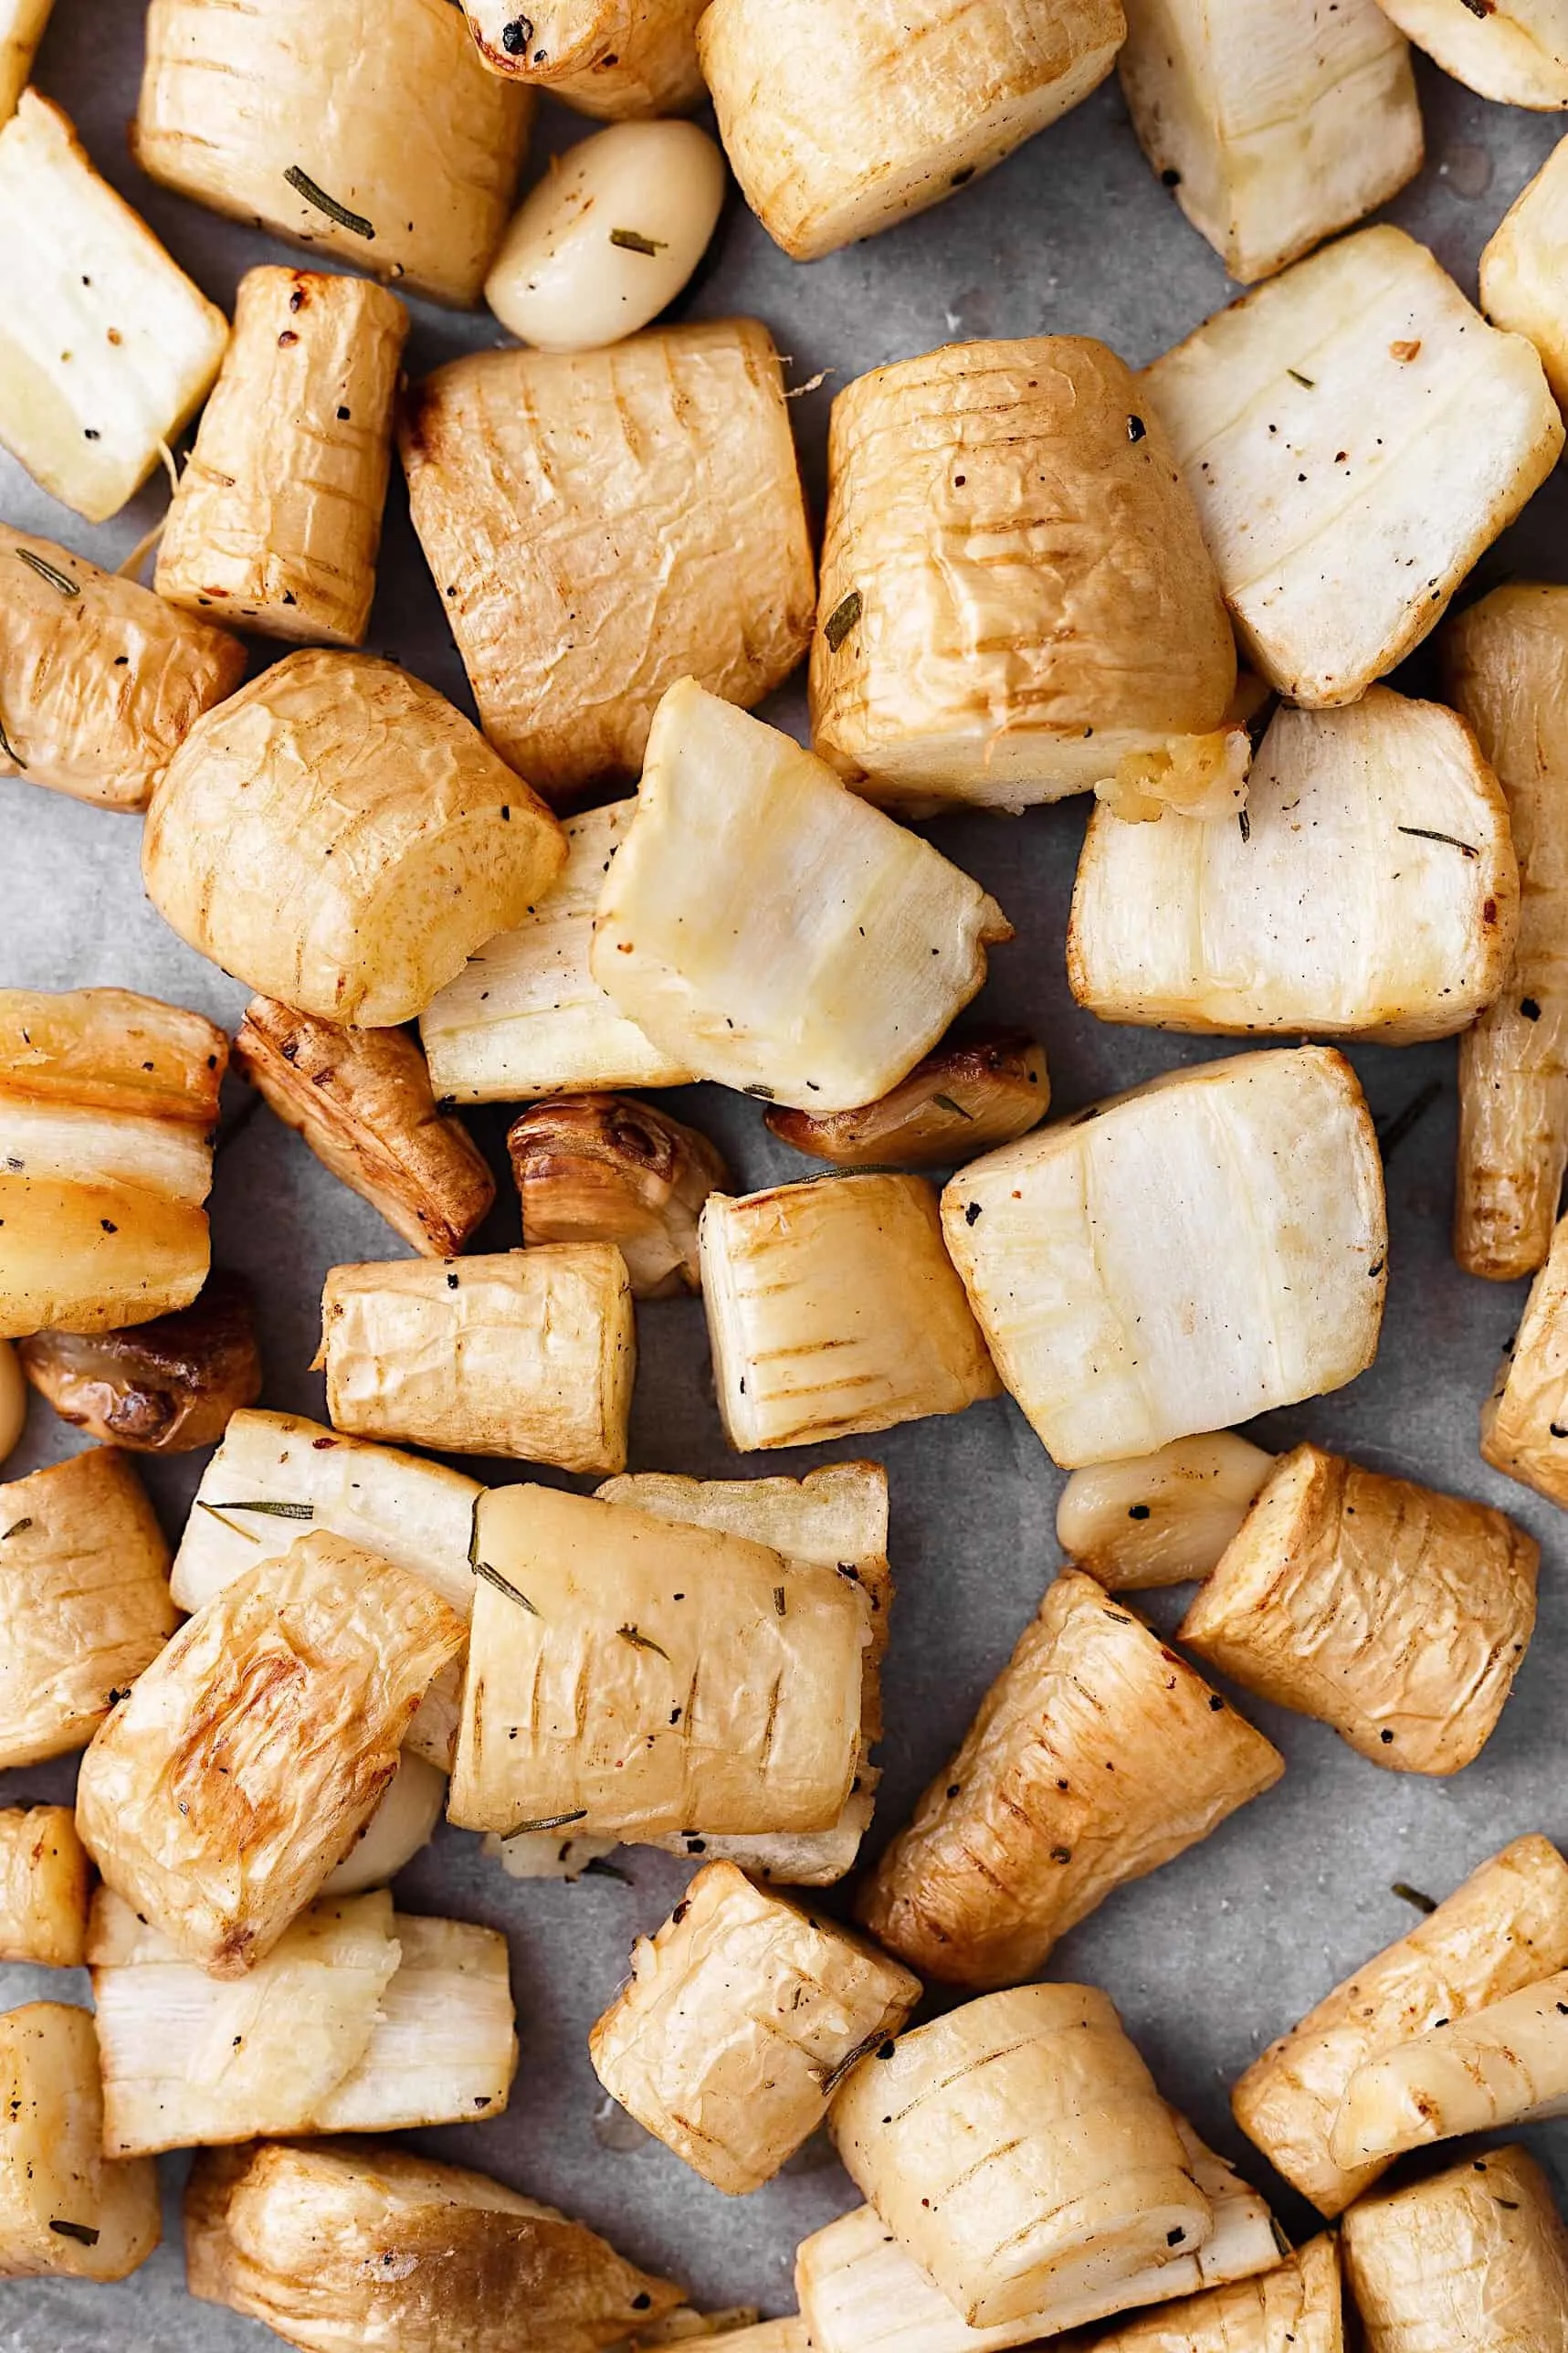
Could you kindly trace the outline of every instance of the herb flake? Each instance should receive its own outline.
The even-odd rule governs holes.
[[[586,1820],[587,1809],[579,1809],[557,1816],[523,1820],[501,1833],[503,1840],[508,1841],[525,1835],[556,1830]]]
[[[668,241],[652,239],[635,230],[613,227],[608,234],[608,240],[613,247],[650,258],[656,258],[660,251],[667,249]]]
[[[1479,854],[1478,848],[1447,833],[1426,828],[1400,825],[1395,829],[1401,835],[1426,839],[1455,848],[1469,860],[1476,860]]]
[[[1392,1883],[1392,1893],[1424,1915],[1430,1915],[1438,1908],[1436,1900],[1404,1882]]]
[[[10,1525],[0,1535],[0,1542],[4,1542],[31,1528],[35,1523],[30,1515],[25,1516]]]
[[[884,2030],[879,2028],[853,2047],[830,2073],[819,2078],[819,2089],[824,2099],[831,2098],[849,2073],[865,2058],[870,2055],[885,2039]]]
[[[947,1094],[939,1092],[931,1098],[934,1105],[973,1124],[974,1115],[969,1113],[952,1098]]]
[[[1286,372],[1292,380],[1303,388],[1316,389],[1316,382],[1294,367],[1288,367]]]
[[[531,1600],[521,1589],[517,1588],[489,1562],[476,1556],[470,1564],[474,1575],[522,1607],[527,1613],[537,1618],[542,1615]]]
[[[353,212],[328,194],[296,164],[288,167],[283,175],[286,181],[299,195],[344,229],[369,241],[374,241],[375,230],[373,223],[363,216]]]
[[[100,2242],[100,2231],[96,2227],[60,2218],[51,2218],[48,2227],[51,2232],[89,2247],[93,2247]]]
[[[203,1508],[214,1513],[243,1511],[298,1522],[313,1522],[314,1507],[310,1503],[266,1499],[252,1500],[226,1500],[220,1504],[205,1504]]]
[[[635,1625],[624,1624],[616,1629],[618,1637],[636,1649],[652,1651],[669,1662],[669,1654],[658,1641],[645,1635]]]
[[[846,595],[829,616],[824,626],[824,635],[829,650],[836,653],[863,617],[864,600],[860,591],[854,589]]]

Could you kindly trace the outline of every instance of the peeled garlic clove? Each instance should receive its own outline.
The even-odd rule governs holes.
[[[1016,1140],[1038,1124],[1049,1104],[1049,1085],[1043,1049],[1025,1032],[1005,1030],[980,1039],[938,1048],[890,1091],[865,1107],[819,1116],[805,1111],[776,1108],[766,1113],[767,1128],[795,1149],[843,1166],[868,1168],[957,1166],[997,1145]]]
[[[1057,1534],[1065,1554],[1110,1591],[1150,1589],[1207,1576],[1237,1532],[1253,1497],[1273,1466],[1274,1457],[1231,1431],[1180,1438],[1152,1453],[1089,1466],[1072,1472],[1058,1502]]]
[[[697,1222],[709,1194],[731,1182],[722,1158],[705,1136],[648,1105],[612,1094],[590,1094],[539,1103],[523,1112],[509,1130],[508,1146],[521,1198],[525,1245],[595,1241],[614,1242],[626,1259],[635,1298],[658,1300],[700,1290]]]

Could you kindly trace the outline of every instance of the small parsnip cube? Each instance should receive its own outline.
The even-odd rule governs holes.
[[[34,57],[50,16],[54,0],[0,0],[0,124],[10,119],[28,81]]]
[[[1568,408],[1568,295],[1563,289],[1568,271],[1568,140],[1560,143],[1507,212],[1482,253],[1479,269],[1480,302],[1484,313],[1496,327],[1525,335],[1536,347],[1560,408]]]
[[[1347,2169],[1387,2162],[1408,2150],[1452,2138],[1568,2113],[1568,1971],[1561,1971],[1457,2020],[1441,2021],[1426,2032],[1363,2061],[1347,2083],[1331,2135],[1331,2155]]]
[[[1339,2253],[1332,2234],[1322,2233],[1256,2276],[1214,2289],[1096,2337],[1094,2353],[1343,2353],[1345,2340]]]
[[[1492,1390],[1480,1416],[1480,1451],[1484,1459],[1510,1477],[1536,1489],[1555,1503],[1568,1506],[1568,1220],[1567,1217],[1554,1228],[1546,1261],[1532,1282],[1520,1324],[1499,1366]]]
[[[1178,1439],[1152,1454],[1089,1466],[1071,1472],[1058,1498],[1056,1519],[1058,1539],[1068,1559],[1110,1592],[1147,1589],[1178,1584],[1209,1575],[1241,1526],[1249,1505],[1272,1468],[1275,1458],[1231,1431]]]
[[[54,2274],[102,2282],[121,2280],[146,2260],[162,2235],[156,2168],[148,2159],[113,2163],[102,2154],[102,2099],[93,2021],[83,2008],[39,2001],[0,2015],[0,2280]]]
[[[0,1960],[66,1968],[80,1966],[85,1957],[91,1865],[78,1836],[71,1810],[63,1806],[23,1805],[0,1810]]]
[[[1450,76],[1482,96],[1501,103],[1552,112],[1568,108],[1568,0],[1379,0],[1389,18]]]
[[[1522,2147],[1490,2148],[1436,2175],[1360,2200],[1344,2221],[1342,2241],[1346,2281],[1360,2316],[1366,2353],[1516,2353],[1555,2348],[1568,2337],[1568,2238],[1547,2176]]]
[[[683,113],[706,97],[696,51],[695,28],[708,0],[539,0],[531,16],[519,16],[512,0],[461,0],[479,54],[491,71],[544,89],[583,113],[616,120]]]

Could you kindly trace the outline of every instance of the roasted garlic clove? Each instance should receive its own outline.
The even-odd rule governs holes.
[[[47,1330],[18,1342],[17,1354],[27,1380],[46,1398],[62,1419],[106,1443],[142,1452],[183,1452],[218,1442],[234,1411],[256,1403],[262,1379],[248,1287],[240,1277],[221,1271],[214,1273],[191,1306],[121,1330],[84,1335]]]
[[[507,1144],[521,1199],[524,1245],[601,1241],[616,1244],[626,1261],[635,1298],[655,1301],[700,1290],[697,1222],[709,1193],[730,1185],[729,1171],[716,1148],[704,1135],[649,1105],[611,1094],[584,1094],[539,1103],[522,1113],[509,1130]]]
[[[447,1786],[446,1770],[428,1761],[414,1746],[420,1720],[416,1716],[388,1788],[361,1833],[322,1884],[322,1895],[332,1897],[355,1894],[385,1885],[429,1842],[444,1810]]]
[[[80,1966],[85,1957],[91,1865],[77,1834],[70,1807],[25,1804],[0,1811],[0,1961],[26,1962],[60,1968]]]
[[[1045,1051],[1026,1031],[1002,1030],[990,1036],[939,1047],[887,1093],[862,1108],[819,1115],[805,1111],[770,1107],[765,1115],[767,1128],[798,1151],[847,1167],[951,1167],[1025,1134],[1040,1123],[1050,1103]]]
[[[1109,1591],[1142,1590],[1178,1584],[1209,1575],[1241,1526],[1253,1498],[1272,1468],[1276,1458],[1231,1431],[1177,1439],[1152,1454],[1099,1463],[1072,1472],[1058,1498],[1055,1527],[1065,1555]]]

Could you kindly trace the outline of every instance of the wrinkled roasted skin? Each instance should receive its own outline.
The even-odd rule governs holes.
[[[0,38],[0,124],[9,118],[29,78],[33,58],[51,15],[53,0],[7,0]]]
[[[1380,0],[1393,22],[1449,74],[1481,95],[1502,103],[1546,111],[1568,108],[1568,0],[1506,0],[1477,10],[1470,0]]]
[[[96,2039],[90,2016],[80,2007],[37,2001],[0,2016],[0,2280],[52,2274],[104,2282],[123,2279],[150,2255],[162,2235],[156,2170],[149,2159],[111,2163],[102,2156],[102,2111]]]
[[[1547,2178],[1530,2156],[1517,2147],[1485,2151],[1426,2180],[1361,2200],[1346,2217],[1342,2236],[1346,2278],[1361,2316],[1367,2353],[1554,2353],[1568,2333],[1568,2241]]]
[[[90,1865],[76,1832],[73,1814],[69,1807],[24,1806],[0,1810],[0,1960],[66,1968],[81,1966],[85,1954]]]
[[[585,1094],[541,1103],[523,1112],[508,1130],[507,1145],[521,1200],[524,1244],[605,1240],[616,1244],[626,1261],[635,1298],[655,1301],[700,1290],[697,1220],[710,1193],[731,1181],[722,1157],[705,1135],[650,1105],[609,1094]]]
[[[1339,2255],[1333,2237],[1326,2233],[1314,2238],[1273,2268],[1249,2279],[1216,2288],[1096,2337],[1094,2353],[1342,2353],[1344,2336]]]
[[[1441,2021],[1427,2033],[1364,2061],[1347,2085],[1331,2136],[1331,2155],[1345,2166],[1387,2161],[1411,2148],[1568,2113],[1568,1971],[1559,1971],[1460,2019]]]
[[[1275,1458],[1228,1430],[1179,1439],[1151,1454],[1090,1466],[1071,1473],[1058,1501],[1057,1535],[1065,1555],[1110,1592],[1161,1588],[1208,1576],[1242,1525],[1254,1496],[1272,1469]]]
[[[706,95],[696,53],[695,28],[708,0],[531,0],[528,15],[509,0],[462,0],[470,31],[485,65],[493,72],[544,88],[581,112],[614,120],[682,113],[696,106]]]
[[[252,1405],[260,1393],[262,1376],[247,1286],[239,1276],[214,1273],[192,1306],[123,1330],[86,1335],[47,1331],[21,1340],[16,1352],[26,1377],[62,1419],[104,1442],[137,1451],[174,1452],[216,1444],[235,1410]]]
[[[1490,322],[1507,331],[1525,333],[1538,350],[1560,409],[1568,407],[1568,316],[1562,301],[1561,285],[1568,261],[1568,152],[1560,142],[1509,209],[1481,253],[1479,267],[1480,306]]]
[[[1531,1285],[1519,1328],[1504,1353],[1480,1417],[1480,1452],[1494,1467],[1559,1503],[1568,1503],[1568,1222],[1567,1219],[1553,1228],[1548,1257]]]
[[[894,1840],[859,1895],[858,1915],[870,1931],[923,1975],[976,1989],[1002,1984],[1037,1970],[1057,1940],[1118,1886],[1152,1871],[1210,1833],[1240,1806],[1270,1787],[1285,1768],[1279,1754],[1151,1631],[1089,1577],[1069,1570],[1058,1577],[983,1704],[959,1753],[929,1787],[910,1826]]]
[[[764,1119],[770,1131],[800,1152],[846,1166],[949,1167],[1028,1133],[1043,1118],[1050,1102],[1045,1050],[1026,1033],[1008,1029],[970,1042],[940,1046],[887,1094],[863,1108],[819,1116],[805,1111],[769,1108]]]

